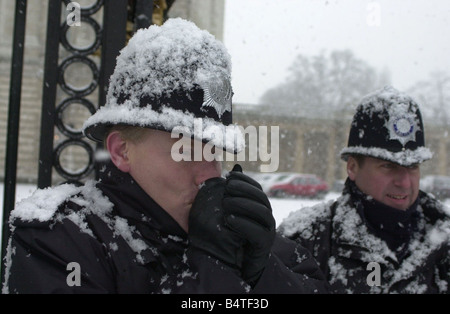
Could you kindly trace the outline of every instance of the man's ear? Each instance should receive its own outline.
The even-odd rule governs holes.
[[[129,160],[127,154],[128,149],[128,145],[126,141],[122,138],[120,132],[114,131],[109,134],[106,140],[106,145],[111,157],[111,160],[117,168],[123,172],[129,172],[130,170]]]
[[[357,160],[351,156],[349,156],[347,162],[347,173],[349,178],[353,181],[354,181],[359,168],[359,166]]]

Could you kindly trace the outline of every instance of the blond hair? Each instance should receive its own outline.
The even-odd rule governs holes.
[[[106,133],[104,143],[106,143],[106,139],[111,133],[116,131],[120,133],[121,138],[126,141],[129,141],[134,143],[138,143],[142,140],[144,136],[148,131],[150,129],[146,128],[137,126],[123,125],[114,125],[109,128]]]

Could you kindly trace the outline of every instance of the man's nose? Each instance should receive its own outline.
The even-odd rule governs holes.
[[[395,184],[402,187],[407,188],[411,186],[411,176],[407,168],[401,167],[399,167],[396,172],[395,179]]]

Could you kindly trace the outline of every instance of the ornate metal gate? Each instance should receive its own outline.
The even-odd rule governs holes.
[[[127,14],[127,3],[122,0],[99,0],[89,7],[73,6],[74,10],[61,22],[62,1],[49,1],[47,35],[42,106],[40,146],[38,181],[38,187],[43,188],[52,185],[52,167],[64,178],[69,182],[77,182],[90,174],[94,168],[94,151],[90,143],[84,140],[81,130],[73,128],[70,122],[64,121],[63,116],[70,107],[76,104],[81,105],[91,113],[95,112],[95,105],[86,97],[98,89],[98,107],[103,105],[107,80],[115,65],[115,58],[120,48],[124,47],[125,41]],[[61,158],[63,152],[73,146],[77,146],[83,149],[88,157],[85,165],[77,171],[72,171],[64,167]],[[72,22],[81,24],[86,23],[94,30],[95,38],[87,47],[76,47],[68,38],[70,29],[78,26]],[[88,68],[91,72],[92,79],[85,87],[75,87],[66,81],[67,77],[66,72],[74,67],[83,68]],[[103,5],[104,9],[103,27],[100,27],[92,17]],[[62,62],[58,65],[60,44],[69,52]],[[98,51],[101,48],[101,59],[100,68],[90,57]],[[65,136],[65,140],[55,143],[55,127]],[[64,94],[56,107],[57,88],[58,84]],[[71,2],[64,0],[66,5]]]

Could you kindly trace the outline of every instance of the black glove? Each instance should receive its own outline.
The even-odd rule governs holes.
[[[242,276],[244,280],[253,285],[258,279],[265,267],[275,238],[275,220],[272,214],[272,209],[269,201],[266,195],[263,191],[259,183],[241,172],[242,170],[235,166],[226,179],[227,183],[223,203],[223,207],[227,226],[245,240],[242,270]]]
[[[244,241],[226,225],[225,218],[225,214],[222,207],[222,202],[225,190],[226,180],[223,178],[211,178],[204,182],[193,203],[189,216],[189,227],[188,234],[191,252],[192,248],[201,250],[227,264],[236,270],[239,276],[241,276],[241,272],[243,256],[243,247]]]
[[[192,247],[202,250],[240,271],[242,278],[252,285],[259,277],[266,265],[275,235],[275,223],[269,201],[258,183],[241,172],[235,166],[226,179],[220,178],[215,178],[205,181],[196,198],[191,209],[189,221],[189,238]]]

